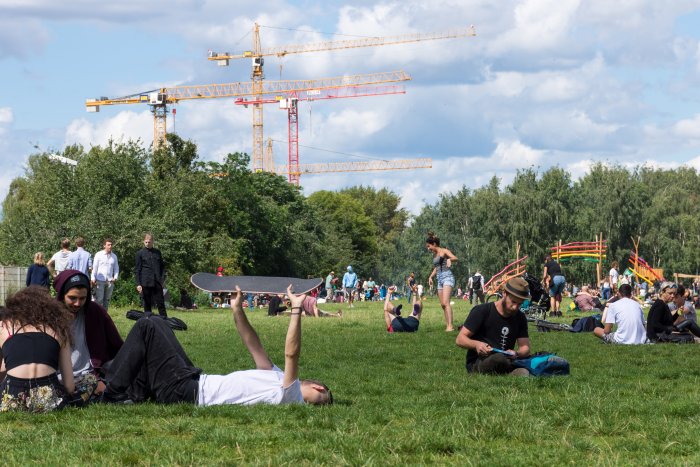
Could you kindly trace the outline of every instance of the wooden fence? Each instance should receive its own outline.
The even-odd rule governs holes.
[[[0,266],[0,304],[4,305],[7,296],[14,292],[19,290],[25,286],[27,267],[9,266]]]

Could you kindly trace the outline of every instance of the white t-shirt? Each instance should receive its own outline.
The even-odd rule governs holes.
[[[69,251],[60,250],[53,255],[51,259],[54,261],[54,269],[57,274],[63,271],[67,268],[68,258],[71,252]]]
[[[629,298],[622,298],[609,306],[605,321],[605,324],[613,324],[618,326],[614,334],[614,341],[619,344],[643,344],[647,342],[646,330],[644,324],[644,317],[642,309],[638,302]]]
[[[614,268],[612,268],[609,272],[610,281],[613,286],[616,286],[618,283],[618,278],[619,274],[617,270]]]
[[[199,381],[198,405],[204,406],[229,404],[252,405],[262,403],[277,405],[282,404],[303,403],[300,380],[296,379],[287,389],[283,387],[284,372],[273,364],[273,370],[262,370],[258,369],[238,371],[225,375],[201,375]]]

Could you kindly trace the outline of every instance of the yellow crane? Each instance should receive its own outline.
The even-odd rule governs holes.
[[[298,177],[302,174],[314,174],[327,173],[350,172],[380,171],[389,170],[407,170],[428,168],[432,168],[432,158],[426,158],[389,160],[360,161],[329,163],[303,164],[298,164],[291,166],[288,164],[275,166],[273,160],[272,138],[268,138],[266,145],[265,166],[267,171],[275,173],[279,175],[288,175],[290,172]],[[228,176],[228,172],[210,173],[210,177],[222,178]]]
[[[327,41],[316,43],[296,45],[289,45],[262,49],[259,32],[260,26],[256,22],[253,27],[252,44],[252,50],[239,54],[221,53],[209,51],[208,60],[217,62],[218,66],[228,66],[230,60],[250,58],[252,62],[251,78],[253,82],[255,101],[261,101],[264,77],[264,56],[276,56],[281,57],[292,54],[380,46],[432,40],[447,39],[477,35],[474,26],[449,31],[426,33],[418,33],[384,37],[371,37],[351,40]],[[253,170],[261,169],[263,165],[263,108],[261,103],[252,104],[253,116]]]
[[[406,170],[428,168],[432,168],[432,158],[419,158],[415,159],[384,160],[339,162],[305,164],[297,164],[291,173],[298,176],[302,174],[313,174],[343,172],[357,172],[372,171],[395,170]],[[290,171],[290,167],[287,164],[275,166],[274,172],[280,175],[287,175]]]
[[[85,104],[87,112],[99,112],[101,106],[128,104],[146,104],[150,106],[154,116],[154,148],[165,142],[167,106],[186,100],[221,98],[231,98],[264,95],[286,95],[293,92],[300,92],[348,87],[353,86],[364,86],[406,81],[411,79],[410,75],[401,70],[397,71],[334,77],[320,79],[267,81],[258,83],[252,82],[242,82],[222,84],[194,85],[166,87],[116,98],[103,97],[92,99],[87,99]]]

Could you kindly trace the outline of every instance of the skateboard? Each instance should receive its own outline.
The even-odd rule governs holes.
[[[196,287],[202,290],[214,293],[229,292],[235,292],[238,285],[243,293],[264,294],[285,294],[289,285],[292,284],[292,291],[296,294],[306,293],[316,288],[322,284],[322,278],[308,279],[302,279],[286,277],[250,276],[220,276],[210,273],[196,273],[191,276],[191,283]]]

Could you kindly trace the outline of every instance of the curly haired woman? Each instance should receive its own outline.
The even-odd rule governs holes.
[[[31,286],[7,298],[5,308],[0,310],[0,345],[4,359],[0,371],[6,372],[6,376],[0,385],[0,412],[15,411],[46,412],[64,407],[68,402],[75,389],[71,360],[71,317],[65,306],[53,299],[43,287]],[[62,384],[57,377],[58,370],[62,376]]]

